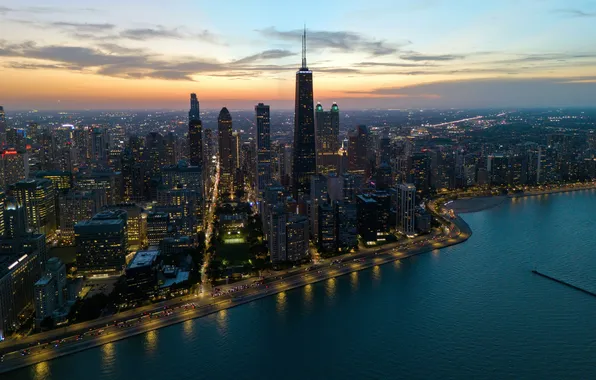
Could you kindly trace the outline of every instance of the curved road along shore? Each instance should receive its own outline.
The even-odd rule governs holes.
[[[360,252],[336,257],[333,262],[296,269],[277,277],[264,278],[262,285],[254,284],[238,291],[215,297],[206,295],[196,296],[189,296],[123,312],[116,315],[34,335],[21,340],[0,343],[0,352],[3,356],[0,365],[0,373],[4,373],[45,361],[144,333],[191,319],[198,318],[275,294],[357,271],[403,259],[434,250],[443,248],[464,242],[471,236],[472,232],[467,224],[459,217],[449,219],[440,214],[434,213],[435,205],[431,201],[428,207],[443,224],[449,226],[448,235],[439,235],[423,236],[404,243],[394,243],[375,248],[367,249]]]

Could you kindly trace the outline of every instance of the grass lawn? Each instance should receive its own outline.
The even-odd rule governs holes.
[[[237,265],[242,264],[249,259],[249,251],[250,245],[246,242],[242,243],[228,244],[223,243],[219,243],[217,247],[216,254],[217,258],[229,261],[231,265]]]

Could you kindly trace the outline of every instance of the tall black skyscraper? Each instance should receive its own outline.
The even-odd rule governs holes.
[[[308,69],[306,59],[306,31],[305,29],[302,42],[302,66],[296,74],[295,120],[294,135],[293,178],[292,184],[294,197],[297,199],[310,193],[310,177],[316,173],[315,123],[314,120],[313,85],[312,72]]]
[[[189,122],[189,132],[188,130],[190,164],[193,166],[197,166],[202,167],[203,162],[202,143],[202,124],[200,117],[199,103],[196,94],[192,93],[190,101]]]

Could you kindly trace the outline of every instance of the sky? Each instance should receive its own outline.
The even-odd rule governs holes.
[[[596,1],[572,0],[367,0],[302,0],[298,1],[198,0],[142,1],[0,0],[0,102],[7,110],[44,109],[68,110],[83,109],[186,109],[189,105],[189,93],[196,92],[203,108],[250,108],[261,101],[275,108],[292,109],[295,89],[295,73],[301,62],[301,33],[306,24],[308,65],[314,74],[314,98],[328,108],[334,100],[344,109],[403,108],[596,106]]]

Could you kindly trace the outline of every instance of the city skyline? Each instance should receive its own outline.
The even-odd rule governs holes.
[[[292,109],[294,87],[293,75],[299,64],[302,21],[307,24],[309,39],[309,65],[315,74],[316,88],[313,99],[329,105],[335,100],[342,108],[479,107],[589,106],[596,93],[596,52],[590,43],[596,35],[596,30],[590,27],[596,16],[596,6],[586,1],[571,5],[559,0],[510,2],[483,4],[461,1],[456,4],[432,0],[413,4],[384,0],[365,4],[333,1],[323,4],[307,2],[295,10],[274,2],[264,2],[257,10],[243,3],[224,5],[181,1],[167,10],[155,3],[143,3],[143,20],[130,19],[140,3],[120,3],[109,1],[89,7],[73,8],[63,0],[48,3],[6,1],[0,8],[0,64],[4,73],[0,102],[9,111],[31,109],[185,109],[188,94],[196,92],[204,109],[227,107],[249,109],[262,100],[278,109]],[[374,17],[375,23],[360,22]]]

